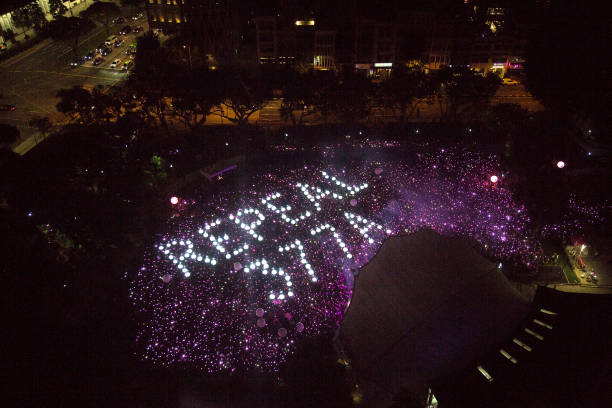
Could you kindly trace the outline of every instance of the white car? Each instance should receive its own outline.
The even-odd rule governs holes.
[[[120,59],[116,59],[110,64],[110,68],[118,68],[116,67],[120,66],[121,61]]]

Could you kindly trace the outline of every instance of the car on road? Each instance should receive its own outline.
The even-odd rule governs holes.
[[[103,57],[99,56],[97,57],[96,57],[92,63],[92,65],[96,66],[100,64],[106,60]]]
[[[123,43],[123,39],[121,38],[117,38],[114,43],[115,48],[116,47],[118,47]]]
[[[505,85],[518,85],[519,82],[511,78],[503,78],[502,84]]]
[[[129,55],[134,55],[136,54],[136,50],[137,44],[135,43],[133,43],[129,45],[126,51],[126,54]]]
[[[112,52],[112,48],[106,47],[106,46],[100,50],[100,54],[103,56],[106,56]]]
[[[587,283],[588,282],[592,282],[592,278],[589,274],[586,278]]]
[[[0,111],[15,111],[16,107],[14,105],[6,104],[1,106],[0,107]]]
[[[127,25],[128,26],[125,26],[118,32],[122,35],[126,35],[132,32],[132,30],[131,26]]]
[[[110,35],[110,36],[106,38],[105,43],[106,46],[110,46],[112,44],[117,40],[118,36],[116,35]]]
[[[76,67],[81,65],[88,59],[85,57],[80,57],[75,60],[74,60],[69,64],[73,67]]]
[[[115,61],[114,59],[110,65],[110,68],[117,68],[121,62],[121,60],[119,59],[115,59]]]
[[[137,20],[143,17],[145,15],[141,12],[138,12],[138,13],[132,16],[131,19],[133,20]]]
[[[138,33],[143,31],[143,27],[141,26],[138,26],[134,27],[133,31],[134,33]]]
[[[122,67],[122,71],[126,71],[130,70],[133,66],[133,61],[130,60],[125,62],[124,63]]]
[[[114,20],[113,19],[113,24],[115,25],[124,24],[126,20],[125,19],[124,17],[119,17]]]
[[[94,58],[96,53],[96,52],[97,51],[93,50],[91,51],[86,55],[83,57],[87,60],[90,60]]]

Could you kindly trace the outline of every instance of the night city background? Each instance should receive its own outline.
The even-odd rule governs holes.
[[[610,51],[612,11],[604,2],[557,0],[326,0],[73,0],[0,0],[0,201],[6,390],[4,406],[223,407],[604,407],[612,401],[611,304],[612,293]]]

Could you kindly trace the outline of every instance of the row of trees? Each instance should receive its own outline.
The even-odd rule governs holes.
[[[283,98],[280,107],[281,117],[295,126],[304,124],[306,120],[316,117],[326,122],[340,121],[352,126],[369,115],[376,109],[390,110],[402,126],[419,111],[422,104],[436,104],[439,108],[441,121],[456,122],[484,108],[501,83],[496,75],[481,76],[466,68],[446,68],[428,75],[419,67],[395,69],[391,77],[379,84],[348,70],[339,75],[327,71],[322,72],[312,71],[302,72],[289,68],[270,70],[259,67],[226,66],[211,70],[206,66],[187,67],[167,48],[161,47],[156,37],[151,33],[139,38],[135,69],[125,86],[102,92],[96,90],[92,92],[79,88],[61,90],[58,94],[60,101],[56,108],[74,121],[87,124],[115,122],[127,115],[137,118],[141,122],[166,128],[178,122],[191,131],[199,129],[210,114],[222,117],[231,122],[243,125],[273,97],[275,90],[280,90]]]
[[[23,33],[32,28],[40,34],[47,34],[53,39],[65,42],[73,51],[75,58],[78,58],[78,46],[82,37],[95,28],[95,21],[104,26],[108,35],[110,31],[110,26],[114,18],[121,15],[121,10],[116,3],[108,1],[95,1],[86,9],[81,12],[79,17],[75,17],[70,8],[70,17],[66,17],[67,8],[62,0],[49,0],[50,13],[54,19],[48,21],[43,11],[37,2],[30,3],[12,13],[12,18],[15,26],[23,29]],[[139,0],[122,0],[122,5],[131,6],[133,10],[143,2]],[[2,34],[8,38],[14,38],[14,34],[8,30]]]

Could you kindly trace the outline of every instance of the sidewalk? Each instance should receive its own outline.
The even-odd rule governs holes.
[[[550,284],[546,286],[559,291],[566,292],[580,293],[591,294],[612,294],[612,286],[607,285],[605,286],[600,286],[585,284],[578,284],[560,283],[555,284]]]

